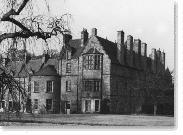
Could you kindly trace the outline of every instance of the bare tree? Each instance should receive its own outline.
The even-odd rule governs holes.
[[[24,50],[26,51],[26,45],[30,40],[30,44],[35,41],[39,39],[43,40],[46,44],[47,46],[48,44],[48,40],[54,37],[62,36],[66,33],[70,33],[69,27],[68,24],[68,18],[72,15],[68,14],[63,14],[62,16],[58,17],[54,17],[41,14],[35,14],[34,7],[35,3],[39,2],[35,0],[0,0],[0,3],[4,4],[3,9],[0,10],[0,25],[5,25],[5,31],[1,32],[0,33],[0,47],[2,44],[2,42],[5,42],[5,45],[11,44],[9,45],[11,46],[18,43],[22,43],[23,45]],[[18,100],[16,92],[20,92],[22,97],[25,102],[26,98],[26,92],[10,74],[10,73],[6,72],[6,67],[3,67],[2,62],[0,62],[0,88],[3,92],[2,91],[1,97],[3,97],[7,90],[8,90],[12,97],[15,102]],[[43,0],[46,6],[46,10],[49,14],[50,10],[49,5],[47,1],[48,0]]]

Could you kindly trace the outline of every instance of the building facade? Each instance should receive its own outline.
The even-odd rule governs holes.
[[[147,55],[147,44],[142,42],[140,39],[135,39],[130,35],[126,36],[128,40],[124,41],[125,35],[123,31],[117,31],[117,42],[112,42],[97,35],[97,29],[93,28],[90,37],[86,29],[82,30],[80,39],[72,39],[72,35],[66,34],[64,35],[63,46],[59,56],[54,58],[50,57],[48,53],[45,53],[41,58],[33,59],[23,62],[13,69],[12,66],[12,62],[7,66],[14,72],[14,78],[18,72],[20,78],[25,78],[28,85],[29,101],[31,104],[31,111],[38,113],[44,112],[47,113],[114,113],[122,114],[143,113],[147,113],[148,107],[153,109],[157,108],[161,101],[168,103],[169,97],[163,96],[159,100],[159,94],[157,99],[153,98],[149,98],[153,92],[148,92],[149,89],[153,89],[156,87],[148,87],[152,85],[152,78],[165,73],[165,53],[159,50],[153,49],[149,57]],[[25,83],[21,84],[25,86]]]

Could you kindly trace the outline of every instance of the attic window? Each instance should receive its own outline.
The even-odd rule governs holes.
[[[66,60],[70,60],[71,58],[71,52],[67,50],[66,53]]]

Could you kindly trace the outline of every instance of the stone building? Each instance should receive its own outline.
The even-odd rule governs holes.
[[[133,39],[132,35],[127,36],[127,40],[124,42],[124,31],[117,31],[117,43],[112,42],[106,39],[97,36],[97,29],[93,27],[92,32],[90,38],[86,28],[81,33],[81,39],[76,39],[72,40],[67,35],[65,44],[62,49],[61,55],[61,59],[59,65],[59,73],[61,77],[61,101],[62,113],[66,109],[70,109],[71,113],[73,112],[84,113],[99,113],[97,112],[106,113],[138,113],[142,112],[145,99],[144,85],[147,74],[155,74],[160,71],[165,71],[165,53],[158,50],[158,52],[153,48],[152,53],[149,58],[147,55],[147,43],[142,43],[140,39]],[[69,104],[69,108],[64,108]]]
[[[117,41],[113,42],[98,36],[96,28],[93,28],[90,36],[86,29],[82,30],[80,39],[72,39],[71,35],[65,33],[63,40],[63,47],[58,57],[50,57],[49,53],[45,53],[41,58],[30,59],[25,62],[20,61],[14,62],[9,62],[7,65],[15,78],[18,74],[23,86],[27,86],[24,84],[28,84],[27,90],[29,94],[29,103],[31,103],[31,108],[27,109],[39,113],[43,112],[50,113],[117,113],[121,114],[142,113],[147,113],[148,107],[152,109],[152,105],[156,105],[155,108],[162,101],[166,100],[158,99],[155,102],[151,96],[151,92],[147,92],[147,90],[151,84],[148,84],[153,81],[148,78],[154,76],[165,73],[165,53],[159,50],[153,49],[149,57],[147,55],[147,44],[138,39],[133,39],[132,35],[128,35],[126,41],[124,40],[125,36],[124,31],[117,31]],[[11,66],[16,63],[19,66]],[[167,97],[166,103],[168,101]]]

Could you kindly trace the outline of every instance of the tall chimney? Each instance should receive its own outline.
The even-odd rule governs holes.
[[[161,54],[161,58],[163,67],[164,70],[165,68],[165,55],[164,50]]]
[[[128,35],[127,38],[127,50],[133,51],[133,37],[130,35]]]
[[[156,49],[154,48],[152,48],[150,58],[151,56],[152,63],[152,67],[151,67],[153,72],[156,73],[156,68],[157,70],[156,65],[157,67],[156,62],[157,58],[156,53]]]
[[[160,61],[161,61],[161,53],[160,49],[156,51],[157,55],[157,60]]]
[[[87,29],[83,29],[83,31],[81,33],[81,46],[83,47],[87,41],[88,39],[88,34]]]
[[[92,36],[97,36],[97,29],[96,28],[92,28]]]
[[[134,45],[135,59],[135,64],[136,68],[140,69],[141,67],[141,40],[139,39],[134,39]]]
[[[147,44],[146,43],[142,43],[141,46],[141,55],[147,57]]]
[[[161,60],[162,62],[161,57],[161,53],[160,48],[159,51],[158,49],[156,53],[157,55],[157,71],[160,72],[162,68]]]
[[[65,46],[69,45],[69,41],[72,39],[72,35],[68,34],[64,34],[63,37],[63,42],[64,46]]]
[[[135,53],[139,54],[140,56],[141,54],[141,40],[139,39],[134,39],[134,49]]]
[[[125,54],[125,50],[123,49],[125,49],[124,44],[124,32],[122,31],[117,31],[117,58],[120,64],[124,64],[125,63],[124,54]]]
[[[126,49],[127,55],[127,61],[128,65],[132,67],[133,65],[133,58],[134,60],[133,55],[133,37],[130,35],[127,36],[127,42],[126,40],[127,46],[127,51]]]

